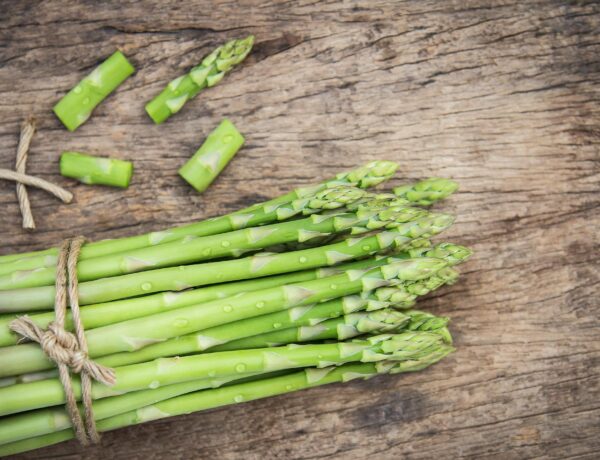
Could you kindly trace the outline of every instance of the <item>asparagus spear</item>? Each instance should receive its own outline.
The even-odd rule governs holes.
[[[54,107],[54,112],[69,131],[74,131],[82,124],[86,122],[94,108],[101,102],[129,76],[134,72],[134,68],[120,51],[116,51],[60,100]]]
[[[299,199],[304,199],[326,189],[341,186],[355,186],[362,189],[374,186],[389,179],[395,172],[398,166],[396,163],[388,161],[374,161],[352,171],[339,174],[333,178],[311,187],[298,189],[280,197],[261,204],[257,204],[231,214],[157,232],[131,237],[99,241],[86,244],[82,249],[80,257],[96,257],[176,240],[190,235],[197,236],[205,236],[229,231],[250,226],[267,223],[263,221],[251,223],[257,212],[271,213],[276,211],[281,205],[289,205]],[[18,270],[26,270],[55,265],[56,261],[57,248],[50,248],[45,250],[0,256],[0,274],[9,273]],[[51,259],[43,264],[46,257]],[[237,217],[243,213],[243,218]]]
[[[340,262],[373,254],[388,249],[401,247],[417,237],[428,237],[438,233],[450,226],[453,220],[452,216],[441,214],[432,214],[427,217],[405,224],[391,232],[380,232],[373,236],[360,238],[350,238],[341,242],[325,246],[279,254],[258,255],[239,259],[160,269],[79,283],[79,299],[81,305],[96,303],[170,290],[182,290],[192,287],[265,276],[336,264]],[[49,286],[0,291],[0,313],[50,309],[53,304],[55,293],[54,287]]]
[[[271,208],[258,207],[250,214],[229,215],[172,229],[164,232],[156,232],[144,235],[117,240],[107,240],[89,244],[83,247],[79,260],[88,260],[93,258],[106,257],[117,252],[122,254],[128,251],[124,246],[133,246],[129,251],[156,246],[176,241],[188,241],[193,238],[229,232],[234,230],[262,225],[289,219],[299,214],[308,215],[325,210],[335,210],[360,199],[366,193],[356,187],[340,185],[288,203],[275,209]],[[36,273],[42,268],[47,267],[54,269],[56,262],[56,256],[47,254],[38,256],[33,256],[0,265],[0,275],[2,275],[2,283],[7,285],[18,280],[27,279],[32,283],[31,274]]]
[[[160,124],[172,115],[178,112],[188,100],[193,99],[202,89],[214,86],[236,65],[244,60],[252,48],[254,41],[254,36],[250,35],[244,39],[238,40],[232,40],[214,50],[211,54],[205,57],[199,65],[193,68],[188,74],[181,76],[170,82],[162,92],[146,105],[145,110],[156,124]]]
[[[244,138],[229,120],[224,119],[216,129],[211,132],[203,144],[186,164],[180,168],[179,172],[180,176],[190,184],[197,191],[201,193],[212,183],[241,147],[244,142]]]
[[[211,352],[239,350],[270,347],[293,343],[314,342],[325,340],[345,340],[369,333],[383,333],[401,329],[401,326],[409,320],[408,316],[392,309],[384,309],[370,312],[362,311],[348,314],[335,318],[329,319],[314,325],[301,326],[255,335],[226,343],[210,349]]]
[[[397,362],[382,361],[374,363],[348,363],[337,367],[317,368],[307,368],[291,374],[224,386],[220,388],[194,392],[155,403],[124,413],[116,409],[119,414],[98,421],[98,431],[106,431],[171,416],[179,415],[267,397],[327,384],[345,382],[355,379],[367,379],[376,375],[401,373],[421,370],[437,362],[453,351],[452,347],[441,344],[428,353],[408,360]],[[0,455],[9,455],[50,445],[73,438],[74,434],[70,428],[60,431],[0,446]],[[47,432],[53,430],[54,417],[46,417]],[[118,400],[131,395],[127,394],[120,397],[108,398],[107,402],[111,400],[111,406],[116,405]]]
[[[458,190],[458,184],[452,180],[441,178],[430,178],[416,183],[398,187],[394,189],[394,193],[399,197],[404,198],[416,204],[423,206],[428,206],[448,196]]]
[[[325,269],[321,268],[272,276],[263,278],[232,282],[178,292],[168,291],[146,296],[103,303],[87,305],[81,308],[80,312],[82,323],[87,330],[186,306],[197,304],[242,293],[278,286],[316,279],[341,273],[346,270],[376,267],[400,258],[409,258],[407,253],[400,253],[391,258],[371,258],[339,265]],[[0,347],[17,344],[19,337],[9,329],[10,322],[15,319],[16,315],[12,314],[0,319]],[[46,328],[55,317],[54,312],[46,312],[28,316],[31,320],[41,328]],[[71,311],[67,312],[66,325],[67,330],[72,330]]]
[[[373,187],[389,179],[396,171],[399,165],[395,162],[385,161],[374,161],[354,170],[337,174],[336,176],[319,184],[307,187],[298,188],[289,193],[260,204],[254,205],[237,212],[238,213],[246,213],[251,211],[258,206],[275,207],[279,206],[293,200],[307,196],[322,190],[340,185],[354,185],[363,189]]]
[[[442,339],[439,335],[426,332],[410,332],[397,334],[377,335],[361,340],[325,344],[303,345],[292,344],[287,346],[259,349],[227,351],[171,358],[162,358],[154,361],[115,368],[116,383],[110,388],[96,382],[92,386],[92,395],[95,400],[121,393],[200,379],[254,373],[267,372],[312,366],[323,367],[357,361],[366,362],[373,362],[385,360],[407,360],[426,354],[440,346]],[[64,402],[64,391],[58,378],[0,388],[0,398],[4,403],[0,410],[0,415],[6,415],[60,404]],[[73,380],[74,395],[78,400],[81,396],[81,389],[78,378]]]
[[[384,227],[393,228],[422,216],[426,212],[416,208],[404,207],[375,212],[368,210],[359,210],[354,213],[339,213],[331,215],[313,215],[307,218],[204,237],[192,239],[187,239],[122,253],[80,261],[77,267],[78,280],[85,281],[153,269],[197,262],[240,254],[252,250],[264,249],[277,244],[295,241],[304,242],[318,236],[341,233],[348,231],[358,234]],[[10,275],[0,277],[0,289],[19,289],[53,285],[55,281],[55,267],[31,271],[28,275],[21,274],[17,277]]]
[[[60,159],[60,172],[62,176],[73,178],[87,184],[105,185],[124,188],[128,188],[133,171],[133,165],[131,162],[112,158],[107,158],[91,156],[76,152],[63,152]]]
[[[360,295],[351,295],[312,305],[299,306],[284,310],[231,322],[208,328],[195,333],[172,338],[166,341],[149,345],[139,350],[112,354],[98,358],[98,362],[106,366],[115,367],[143,362],[162,357],[174,356],[200,352],[207,350],[214,351],[214,347],[237,339],[260,334],[269,331],[289,328],[295,326],[311,326],[336,317],[356,311],[365,310],[372,311],[385,308],[390,303],[380,300],[376,290],[372,293],[364,293]]]
[[[372,312],[350,313],[340,318],[327,320],[319,324],[315,331],[314,326],[287,329],[250,337],[213,348],[211,351],[220,351],[266,347],[283,344],[321,339],[338,339],[342,340],[365,333],[395,329],[399,330],[436,332],[445,343],[452,344],[452,338],[447,328],[448,318],[435,316],[428,313],[417,311],[408,311],[403,314],[389,310],[380,310]],[[95,419],[99,420],[135,409],[183,394],[207,388],[216,388],[239,377],[235,375],[216,379],[203,379],[160,387],[153,390],[143,390],[106,398],[95,401],[93,406]],[[63,409],[51,408],[17,415],[0,420],[0,445],[6,443],[63,429],[70,427],[70,421]],[[321,314],[326,315],[324,310]]]
[[[339,297],[394,284],[401,280],[413,280],[426,278],[446,265],[444,259],[424,258],[404,260],[365,271],[361,270],[353,270],[342,274],[315,280],[245,293],[232,297],[183,308],[90,330],[85,333],[90,357],[97,357],[125,351],[133,351],[170,338],[192,333],[235,321],[312,303],[335,297]],[[16,375],[46,369],[52,365],[37,344],[25,344],[4,348],[4,353],[0,354],[0,376]]]

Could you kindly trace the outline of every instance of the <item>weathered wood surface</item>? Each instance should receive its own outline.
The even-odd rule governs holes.
[[[460,217],[446,238],[472,246],[476,252],[460,283],[428,298],[421,306],[452,316],[458,353],[426,372],[323,388],[149,424],[104,435],[103,446],[84,450],[72,442],[31,453],[22,458],[233,459],[310,458],[385,459],[472,458],[477,459],[598,458],[600,439],[598,224],[600,117],[600,7],[597,2],[525,1],[276,1],[153,2],[0,2],[0,167],[13,167],[20,121],[32,112],[40,120],[27,170],[71,188],[77,201],[67,206],[39,191],[30,191],[38,232],[23,232],[13,184],[0,183],[0,253],[46,247],[69,235],[84,234],[93,239],[135,234],[228,211],[380,157],[402,162],[401,180],[437,175],[459,179],[463,189],[443,206]],[[223,84],[203,94],[163,126],[154,126],[143,111],[143,103],[218,43],[250,32],[258,37],[256,49],[242,69],[231,74]],[[76,133],[69,134],[52,115],[51,108],[60,96],[117,47],[121,47],[138,70]],[[201,197],[177,177],[176,171],[224,115],[230,117],[248,137],[247,145],[212,187]],[[62,148],[114,155],[135,160],[136,174],[128,191],[78,185],[57,175],[57,159]]]

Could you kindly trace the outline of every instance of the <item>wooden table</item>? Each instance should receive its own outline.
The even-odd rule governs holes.
[[[600,352],[599,285],[600,5],[592,1],[275,1],[152,2],[0,1],[0,167],[13,167],[20,122],[33,113],[40,123],[27,166],[31,173],[69,187],[77,199],[68,206],[43,193],[29,189],[38,231],[23,232],[13,183],[0,184],[0,253],[42,248],[79,233],[95,239],[136,234],[230,211],[353,167],[371,159],[388,158],[403,164],[395,184],[432,175],[460,180],[461,191],[440,208],[458,214],[457,224],[444,237],[471,246],[476,252],[459,283],[426,298],[419,307],[451,316],[458,352],[426,372],[317,389],[138,426],[105,435],[101,446],[84,450],[73,441],[25,455],[21,458],[159,459],[168,458],[238,459],[302,458],[389,459],[471,458],[475,459],[598,458],[600,446]],[[247,63],[217,87],[205,92],[164,125],[154,126],[144,112],[143,104],[220,42],[254,33],[258,42]],[[138,70],[76,133],[68,133],[50,111],[54,103],[83,76],[117,48],[123,50]],[[247,137],[247,144],[209,191],[198,196],[175,172],[223,117],[230,117]],[[81,185],[58,176],[58,157],[63,149],[132,159],[137,170],[127,191]]]

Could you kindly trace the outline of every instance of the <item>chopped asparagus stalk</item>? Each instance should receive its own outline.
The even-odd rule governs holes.
[[[60,159],[60,171],[63,176],[76,179],[85,184],[98,185],[104,185],[125,188],[129,186],[130,181],[133,171],[133,165],[131,162],[118,159],[92,156],[77,152],[63,152]]]
[[[180,176],[184,179],[197,191],[201,193],[213,182],[241,147],[244,142],[244,138],[229,119],[224,119],[215,130],[210,133],[206,140],[192,157],[179,171]]]
[[[195,67],[187,74],[172,80],[162,92],[146,105],[146,111],[156,124],[160,124],[180,110],[187,101],[193,99],[202,89],[213,86],[220,82],[226,73],[233,69],[233,67],[242,62],[250,52],[254,43],[254,36],[250,35],[244,39],[230,41],[216,49],[202,60],[200,64]]]
[[[134,72],[134,68],[120,51],[116,51],[62,98],[54,107],[54,112],[63,123],[69,131],[73,131],[87,121],[95,107],[99,104],[127,78]]]

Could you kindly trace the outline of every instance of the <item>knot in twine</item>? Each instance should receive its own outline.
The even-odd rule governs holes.
[[[60,247],[57,264],[55,288],[56,288],[54,311],[55,318],[44,331],[26,315],[20,317],[10,323],[10,328],[24,338],[39,343],[43,351],[58,367],[60,380],[65,392],[66,406],[76,435],[81,444],[86,445],[99,442],[99,435],[96,428],[92,406],[92,388],[91,379],[110,386],[116,383],[114,370],[101,365],[91,360],[88,355],[88,349],[80,314],[78,297],[77,260],[84,241],[84,237],[78,237],[71,240],[65,240]],[[69,370],[81,375],[81,397],[83,405],[83,419],[77,407],[77,399],[72,386]],[[67,311],[67,297],[71,310],[75,334],[65,330],[65,322]]]

